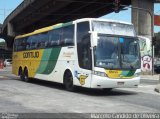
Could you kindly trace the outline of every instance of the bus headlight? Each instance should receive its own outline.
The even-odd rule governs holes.
[[[93,74],[98,76],[107,77],[107,74],[103,72],[96,71],[95,70]]]

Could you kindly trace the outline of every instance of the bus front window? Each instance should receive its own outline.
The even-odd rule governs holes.
[[[108,36],[103,34],[99,34],[98,37],[98,44],[96,48],[95,46],[95,66],[107,69],[135,69],[140,68],[140,59],[139,48],[138,41],[133,38],[128,37],[124,38],[116,36]]]
[[[114,37],[108,37],[104,35],[99,35],[99,38],[97,47],[95,49],[95,65],[98,67],[100,67],[112,69],[114,68],[115,69],[120,68],[119,60],[118,49],[118,38]]]
[[[122,67],[123,68],[134,68],[132,69],[140,68],[140,59],[139,61],[140,56],[139,51],[140,53],[139,49],[138,40],[136,40],[132,38],[124,38],[126,39],[120,38],[121,50]]]

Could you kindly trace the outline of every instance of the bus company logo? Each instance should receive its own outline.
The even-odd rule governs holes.
[[[113,74],[117,74],[119,72],[115,70],[110,70],[109,73]]]
[[[85,85],[85,80],[86,80],[88,76],[82,75],[81,75],[79,80],[81,85]]]
[[[39,58],[39,52],[24,52],[23,54],[23,58]]]
[[[118,76],[121,78],[125,77],[121,74]]]
[[[74,53],[74,52],[64,52],[63,55],[65,57],[70,57],[75,54]]]

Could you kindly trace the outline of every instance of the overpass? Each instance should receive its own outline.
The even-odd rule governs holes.
[[[14,37],[17,35],[27,33],[39,28],[51,25],[58,23],[61,23],[70,21],[81,18],[88,17],[99,17],[110,13],[114,11],[114,4],[113,4],[115,0],[24,0],[5,20],[2,26],[1,25],[0,37],[2,37],[6,40],[7,44],[8,47],[12,47]],[[133,3],[136,7],[137,6],[139,2],[139,0],[120,0],[120,4],[127,5],[127,6],[131,5],[133,1],[137,1]],[[153,12],[153,4],[154,0],[145,0],[145,1],[142,7],[147,7],[145,4],[152,3],[150,7],[149,5],[149,9]],[[144,19],[148,18],[148,16],[147,15]],[[136,20],[137,19],[133,20],[136,21]],[[146,22],[149,23],[149,22],[150,21]],[[141,3],[142,5],[142,0]],[[145,14],[147,13],[142,13]]]

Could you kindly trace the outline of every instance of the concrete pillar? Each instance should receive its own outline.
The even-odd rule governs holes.
[[[134,24],[135,28],[136,31],[139,36],[143,36],[148,38],[151,39],[153,35],[154,32],[153,27],[154,26],[153,23],[154,16],[153,18],[154,9],[154,5],[153,0],[132,0],[132,7],[142,8],[143,9],[147,9],[148,11],[141,10],[136,9],[132,8],[132,23]],[[141,53],[141,61],[142,65],[141,67],[144,75],[145,74],[149,74],[153,73],[154,69],[153,71],[153,59],[154,55],[153,50],[154,48],[151,47],[151,44],[148,50],[149,51],[141,51],[143,52],[143,56]],[[144,64],[148,64],[150,66],[149,68],[144,66]],[[142,44],[146,47],[147,47],[147,41],[146,44]],[[150,60],[145,60],[147,59],[152,59]],[[151,12],[149,13],[148,10],[149,11]],[[151,13],[151,16],[150,14]]]
[[[7,26],[8,28],[7,27],[8,32],[7,30],[8,34],[7,35],[11,37],[15,37],[14,27],[13,27],[12,23],[8,22]]]
[[[136,9],[132,9],[132,23],[134,24],[137,34],[140,35],[150,38],[151,38],[151,31],[154,30],[150,27],[152,27],[151,21],[151,17],[149,13],[145,11]],[[153,15],[154,11],[154,5],[153,0],[132,0],[132,6],[135,7],[146,9],[148,9]]]

